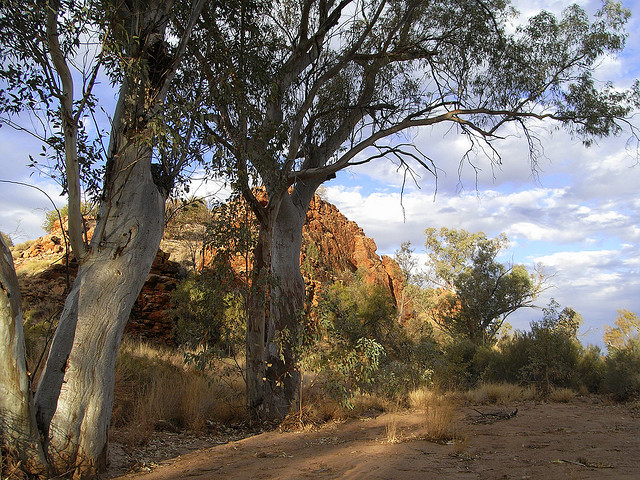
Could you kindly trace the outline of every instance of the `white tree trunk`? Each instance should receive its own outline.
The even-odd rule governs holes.
[[[270,419],[281,419],[297,408],[300,396],[300,372],[298,366],[300,323],[303,319],[305,299],[305,285],[300,268],[300,256],[302,240],[302,231],[310,201],[313,196],[319,182],[308,182],[304,185],[299,185],[289,194],[284,195],[273,230],[272,261],[270,295],[270,313],[266,331],[267,335],[265,351],[266,379],[265,385],[264,416]]]
[[[0,371],[0,435],[2,446],[6,451],[14,453],[32,472],[44,475],[46,471],[46,463],[35,423],[35,417],[33,412],[24,352],[24,341],[20,291],[10,251],[2,238],[0,238],[0,363],[3,367]]]
[[[158,250],[164,227],[164,193],[155,185],[151,170],[152,148],[132,141],[129,137],[131,113],[131,93],[125,85],[122,90],[113,125],[105,183],[106,187],[95,231],[66,302],[35,398],[38,426],[45,437],[44,446],[50,463],[56,472],[75,470],[77,477],[91,477],[106,467],[106,452],[113,397],[115,360],[124,330],[132,307],[145,281]]]
[[[49,438],[45,445],[51,459],[56,458],[56,470],[75,466],[81,471],[101,470],[105,467],[108,429],[112,410],[115,360],[129,313],[145,281],[158,249],[163,229],[163,212],[164,200],[153,183],[148,160],[138,162],[129,179],[126,195],[131,197],[125,204],[122,197],[109,217],[108,233],[99,242],[93,243],[89,258],[81,266],[69,300],[70,308],[66,309],[60,323],[77,323],[63,381],[59,388],[59,396],[48,428]],[[50,379],[54,377],[47,369],[42,377]],[[44,384],[38,394],[45,393]]]

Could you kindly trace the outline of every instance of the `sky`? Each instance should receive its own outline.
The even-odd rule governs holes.
[[[552,286],[535,303],[542,308],[552,297],[563,306],[571,306],[585,319],[581,332],[583,342],[601,345],[604,325],[614,323],[618,309],[627,309],[640,314],[640,198],[637,194],[640,178],[637,152],[627,142],[628,132],[619,137],[603,139],[589,149],[560,131],[549,131],[541,125],[538,135],[543,139],[544,156],[532,172],[525,140],[514,134],[499,145],[503,165],[493,167],[487,159],[476,159],[476,169],[459,163],[467,147],[464,139],[440,128],[411,132],[411,140],[437,162],[438,180],[427,172],[419,172],[418,187],[409,182],[401,195],[402,176],[390,162],[383,159],[338,173],[337,178],[325,184],[324,198],[337,206],[346,217],[356,222],[376,242],[379,254],[393,255],[403,241],[411,241],[417,256],[424,258],[424,229],[431,227],[462,228],[473,232],[482,231],[490,238],[504,232],[512,242],[500,260],[527,265],[542,264]],[[43,235],[42,224],[45,212],[51,209],[51,203],[41,191],[20,185],[0,183],[0,229],[17,243]],[[0,130],[0,179],[33,184],[45,191],[60,208],[65,202],[60,187],[27,167],[30,155],[37,158],[41,150],[38,140],[4,126]],[[602,80],[611,80],[619,87],[629,87],[635,78],[640,78],[640,0],[625,1],[624,5],[632,10],[627,48],[619,58],[603,58],[596,77]],[[558,13],[567,5],[566,1],[529,0],[514,2],[524,17],[543,8]],[[527,329],[530,321],[541,319],[542,311],[524,308],[508,319],[514,328]],[[592,1],[578,1],[587,11],[594,12],[600,3]]]

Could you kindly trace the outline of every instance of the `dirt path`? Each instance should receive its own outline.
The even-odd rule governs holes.
[[[516,417],[491,424],[475,424],[480,415],[471,408],[463,408],[455,428],[467,440],[457,444],[442,445],[418,439],[422,428],[420,411],[396,416],[398,427],[405,441],[396,444],[388,443],[385,428],[394,418],[391,414],[326,426],[319,430],[299,433],[285,433],[271,432],[187,454],[148,473],[131,474],[120,478],[141,480],[214,479],[236,480],[253,479],[407,479],[536,479],[640,479],[640,417],[630,406],[597,404],[579,400],[569,404],[526,403],[519,406]],[[475,407],[483,412],[496,411],[495,407]]]

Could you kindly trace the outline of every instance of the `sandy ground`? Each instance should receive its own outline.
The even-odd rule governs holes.
[[[213,479],[237,480],[244,479],[436,479],[440,478],[457,479],[640,479],[640,413],[628,405],[610,405],[591,397],[566,404],[555,404],[531,402],[519,404],[517,416],[490,424],[477,423],[482,418],[475,409],[483,412],[510,411],[516,406],[500,408],[485,406],[461,408],[454,428],[464,440],[456,443],[439,444],[419,439],[424,432],[422,412],[384,414],[374,418],[362,418],[338,424],[330,424],[313,431],[281,433],[274,431],[192,452],[163,462],[150,472],[138,472],[117,478],[142,480]],[[385,428],[395,422],[403,440],[399,443],[389,443]]]

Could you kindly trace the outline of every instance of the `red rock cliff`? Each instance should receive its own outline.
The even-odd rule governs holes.
[[[355,222],[349,220],[333,205],[316,197],[311,202],[303,232],[303,244],[301,252],[301,264],[310,296],[314,302],[323,284],[332,282],[345,273],[360,273],[368,285],[381,286],[389,291],[395,300],[401,298],[402,288],[402,277],[397,263],[388,256],[379,257],[376,251],[376,245]],[[148,279],[133,309],[127,331],[138,336],[170,339],[174,321],[171,314],[171,295],[185,272],[179,263],[172,261],[169,253],[159,250]],[[51,305],[63,306],[66,289],[66,268],[60,263],[64,263],[64,243],[60,226],[56,225],[52,234],[39,238],[27,249],[14,253],[16,266],[19,272],[25,270],[30,261],[57,263],[44,271],[34,275],[24,274],[20,275],[22,289],[27,305],[33,305],[44,299]],[[212,252],[205,250],[199,266],[206,268]],[[72,260],[69,271],[71,282],[75,277],[77,266]],[[245,270],[244,262],[238,262],[237,270]],[[87,237],[91,238],[92,228],[88,229]]]

